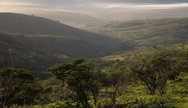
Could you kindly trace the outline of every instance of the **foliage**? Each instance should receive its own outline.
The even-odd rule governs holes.
[[[188,81],[187,72],[187,54],[188,48],[186,44],[178,44],[180,45],[175,45],[158,49],[148,49],[135,51],[128,54],[122,54],[109,57],[105,57],[101,59],[89,59],[91,60],[80,59],[74,60],[66,63],[54,65],[48,69],[56,77],[50,77],[49,79],[43,80],[36,82],[35,78],[29,73],[25,70],[21,69],[16,69],[8,68],[0,70],[1,82],[6,82],[6,86],[1,84],[1,93],[5,88],[11,91],[16,87],[20,89],[13,96],[7,103],[9,102],[9,105],[5,104],[4,105],[13,107],[26,108],[32,107],[37,108],[88,108],[102,108],[106,107],[123,108],[136,108],[140,107],[149,108],[171,108],[176,107],[187,108],[188,99],[187,98],[188,92],[187,85]],[[148,94],[148,88],[147,84],[152,88],[155,95]],[[122,60],[115,60],[119,55]],[[40,83],[41,86],[37,85]],[[14,98],[16,101],[13,102]],[[18,85],[23,84],[20,86]]]
[[[41,89],[39,85],[39,84],[36,83],[36,81],[31,73],[25,70],[21,69],[5,68],[0,70],[0,103],[1,107],[6,106],[8,107],[14,104],[20,105],[29,104],[33,104],[39,93]]]
[[[89,108],[90,106],[88,102],[88,92],[91,91],[96,104],[96,97],[98,89],[97,83],[95,79],[96,75],[95,74],[91,69],[85,62],[85,60],[81,59],[77,59],[79,60],[76,60],[71,63],[56,65],[49,69],[57,78],[63,81],[69,86],[71,90],[75,91],[77,94],[77,100],[81,102],[79,103],[82,103],[82,106],[86,108]]]
[[[70,103],[72,99],[73,101],[75,96],[76,96],[74,92],[71,90],[70,89],[68,86],[59,80],[58,80],[54,77],[52,77],[46,80],[40,81],[41,84],[43,89],[40,94],[39,104],[45,105],[46,104],[55,102],[60,101],[66,101],[68,103],[70,100]]]

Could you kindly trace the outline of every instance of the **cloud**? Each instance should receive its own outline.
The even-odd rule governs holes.
[[[64,5],[79,4],[97,3],[102,3],[100,4],[105,3],[154,3],[163,4],[182,3],[187,3],[188,1],[188,0],[1,0],[0,3],[5,2],[9,2],[10,4],[10,2],[14,3],[18,2],[17,3],[37,4],[50,5]]]
[[[104,1],[106,2],[111,2],[116,3],[114,2],[118,3],[116,2],[121,3],[163,3],[161,4],[166,3],[183,3],[188,2],[188,0],[106,0]],[[105,0],[98,0],[96,1],[103,1]]]
[[[187,7],[188,5],[188,0],[0,0],[0,4],[23,5],[38,5],[45,6],[51,8],[61,8],[65,9],[65,8],[69,9],[87,11],[94,11],[102,9],[117,8],[133,8],[152,9],[163,9],[180,8]]]
[[[122,4],[118,3],[120,4],[110,4],[105,6],[104,8],[108,9],[113,8],[122,8],[120,9],[125,8],[131,8],[136,9],[134,8],[139,9],[168,9],[183,8],[188,8],[188,3],[184,3],[170,4],[130,4],[120,3]]]

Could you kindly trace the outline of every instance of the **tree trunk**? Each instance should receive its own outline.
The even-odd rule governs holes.
[[[166,94],[166,83],[163,83],[160,87],[159,91],[161,96],[165,94]]]
[[[92,93],[94,101],[95,107],[97,106],[97,98],[94,90],[92,90]]]
[[[3,106],[2,102],[0,102],[0,108],[4,108],[4,104]]]
[[[144,82],[146,85],[150,93],[150,95],[155,95],[156,91],[156,85],[149,83],[145,81]]]
[[[113,91],[112,100],[114,106],[116,103],[116,99],[118,87],[116,87],[114,93]]]
[[[87,94],[86,96],[84,89],[83,91],[82,85],[80,81],[78,81],[78,91],[77,92],[79,96],[79,100],[80,100],[84,108],[90,108],[90,106],[88,102],[88,99]]]

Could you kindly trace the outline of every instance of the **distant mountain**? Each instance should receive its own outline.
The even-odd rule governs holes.
[[[160,19],[144,20],[124,21],[116,21],[108,23],[92,26],[88,26],[84,29],[86,29],[93,32],[115,38],[120,40],[122,44],[123,43],[126,43],[130,45],[133,49],[136,49],[144,47],[151,47],[162,46],[171,44],[188,42],[188,18],[182,18],[172,19],[166,18],[168,19]],[[127,47],[125,46],[126,48],[122,47],[121,49],[127,49]]]

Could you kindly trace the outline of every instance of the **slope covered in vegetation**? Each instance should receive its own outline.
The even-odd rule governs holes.
[[[126,21],[124,22],[120,21],[107,23],[107,24],[96,25],[94,26],[90,26],[86,28],[85,29],[96,32],[97,33],[105,35],[109,37],[114,37],[112,38],[118,39],[123,43],[127,43],[133,48],[151,47],[168,45],[171,44],[186,42],[188,41],[188,35],[187,37],[188,32],[188,28],[187,30],[188,24],[188,19],[186,18],[179,18],[175,19],[162,19],[144,20]],[[123,47],[121,48],[126,50],[126,48]]]
[[[114,44],[116,44],[115,40],[103,36],[98,34],[82,30],[66,25],[57,21],[54,21],[46,18],[34,16],[31,16],[22,14],[4,13],[0,13],[0,23],[1,23],[0,27],[0,31],[10,33],[14,33],[24,35],[28,35],[32,36],[36,35],[45,35],[66,38],[74,38],[78,40],[82,40],[95,45],[101,45],[99,46],[104,47],[111,49]],[[72,44],[74,44],[73,42]]]
[[[90,58],[108,55],[115,51],[118,46],[117,41],[100,35],[82,30],[63,24],[59,22],[40,17],[26,15],[20,14],[4,13],[0,13],[0,24],[1,22],[0,29],[0,67],[5,67],[12,66],[20,68],[24,68],[36,71],[42,71],[46,70],[46,68],[54,63],[57,63],[65,61],[69,59],[76,58]]]
[[[43,36],[45,35],[29,36],[19,35],[7,33],[0,33],[0,67],[11,67],[11,66],[19,68],[24,68],[35,71],[44,71],[48,68],[47,67],[55,63],[59,63],[76,58],[90,58],[94,57],[103,56],[110,53],[112,50],[108,47],[93,43],[89,41],[84,40],[73,37],[69,37],[63,36],[65,37],[53,36]]]

